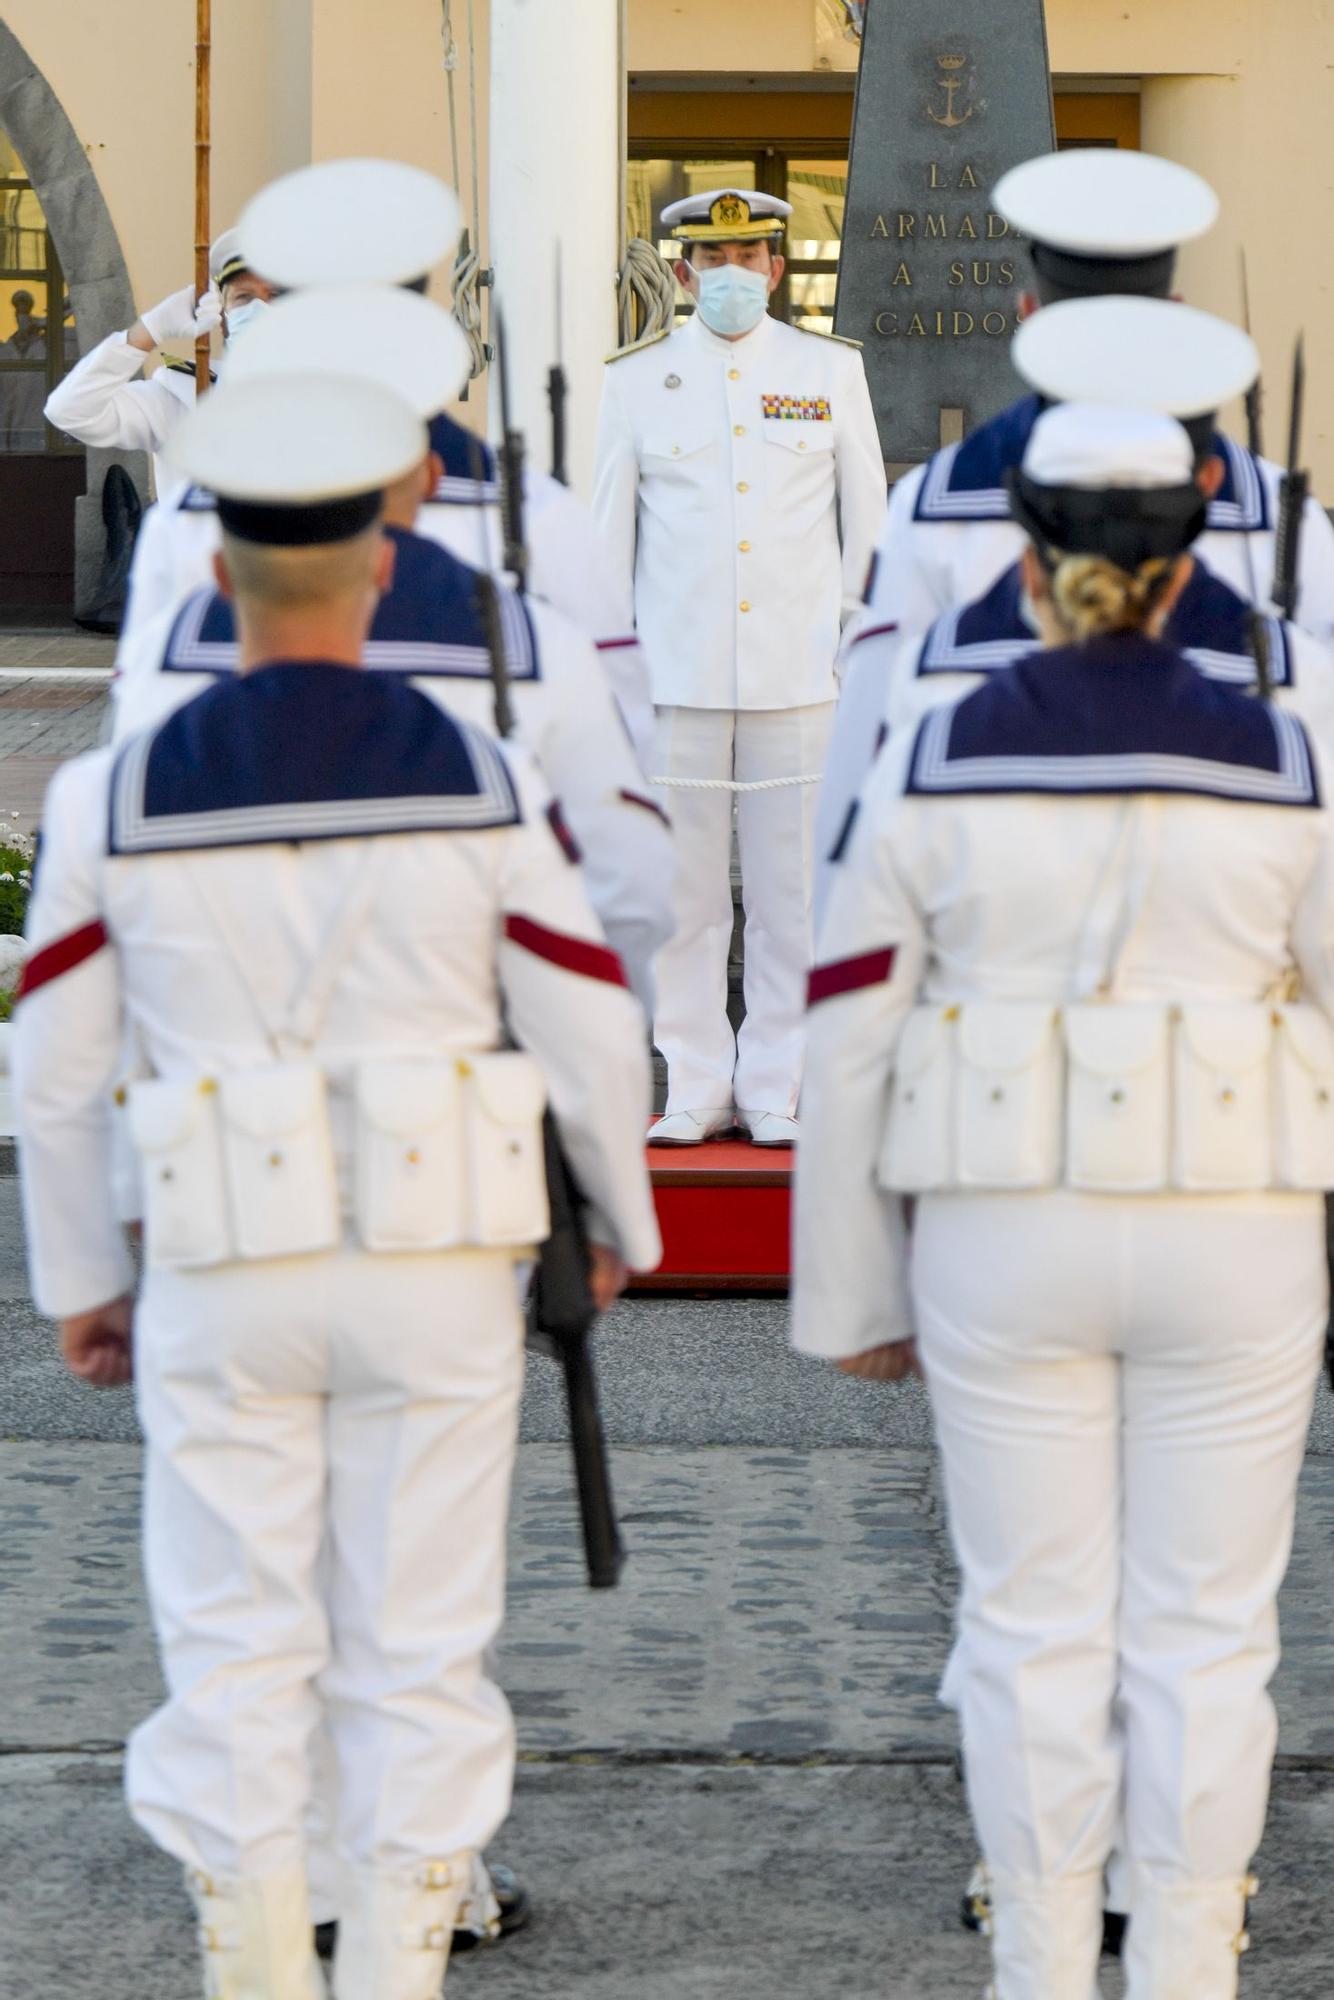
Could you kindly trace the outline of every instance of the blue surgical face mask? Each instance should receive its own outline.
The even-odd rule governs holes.
[[[745,334],[757,326],[766,311],[769,294],[769,273],[750,269],[733,263],[697,271],[690,266],[699,283],[698,309],[705,325],[721,336]]]
[[[267,302],[259,299],[253,299],[243,303],[226,314],[226,341],[228,345],[260,316],[268,309]]]

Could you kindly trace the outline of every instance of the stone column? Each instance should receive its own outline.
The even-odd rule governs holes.
[[[491,12],[490,254],[508,339],[513,420],[526,432],[531,463],[544,470],[551,464],[545,377],[556,356],[555,273],[559,245],[564,303],[564,361],[569,387],[567,426],[570,484],[585,498],[590,491],[595,428],[603,359],[616,345],[615,290],[619,227],[621,73],[618,0],[493,0]],[[499,422],[499,397],[493,390],[490,405],[493,434]]]

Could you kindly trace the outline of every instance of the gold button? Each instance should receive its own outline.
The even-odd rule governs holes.
[[[268,1160],[268,1164],[273,1168],[279,1168],[283,1163],[283,1155],[280,1150],[269,1153]]]
[[[742,613],[748,613],[751,609],[751,605],[749,601],[742,600],[740,604],[739,608]]]
[[[413,1148],[408,1150],[405,1156],[407,1163],[414,1166],[420,1163],[420,1153],[418,1149]]]
[[[798,450],[804,450],[808,447],[805,439],[798,439]]]
[[[733,434],[739,437],[745,435],[745,426],[739,424],[733,427]]]
[[[672,455],[680,455],[680,445],[673,445],[672,450]]]
[[[748,482],[742,481],[737,483],[736,490],[740,493],[745,493],[749,491]]]
[[[734,380],[740,379],[740,371],[735,368],[731,368],[728,372],[729,379]]]
[[[749,552],[751,546],[748,540],[743,540],[738,543],[738,548],[740,552]]]

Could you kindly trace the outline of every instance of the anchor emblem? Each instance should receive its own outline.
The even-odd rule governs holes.
[[[927,106],[927,116],[931,121],[944,128],[957,128],[969,121],[974,114],[975,107],[970,106],[961,116],[954,111],[954,99],[963,86],[963,80],[957,73],[966,67],[967,58],[959,55],[942,55],[937,58],[938,68],[943,72],[938,85],[946,93],[946,109],[942,115]]]

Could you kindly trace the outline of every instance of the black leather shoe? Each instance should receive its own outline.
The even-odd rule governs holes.
[[[500,1863],[487,1863],[492,1887],[500,1913],[498,1935],[493,1938],[482,1936],[470,1929],[455,1929],[451,1950],[452,1955],[464,1953],[488,1943],[496,1943],[527,1925],[532,1915],[531,1899],[523,1883],[513,1870]],[[327,1962],[333,1958],[336,1946],[338,1927],[336,1919],[313,1926],[314,1949],[319,1958]]]
[[[492,1888],[500,1913],[498,1936],[487,1937],[470,1930],[455,1930],[452,1949],[455,1954],[469,1951],[482,1945],[498,1943],[527,1925],[532,1915],[531,1899],[525,1886],[515,1872],[503,1864],[487,1862]]]

